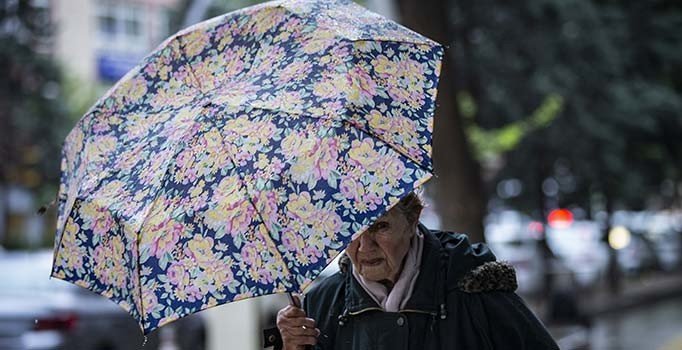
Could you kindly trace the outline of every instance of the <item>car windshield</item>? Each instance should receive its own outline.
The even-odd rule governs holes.
[[[52,254],[49,252],[13,252],[0,255],[0,275],[2,278],[0,285],[0,294],[33,293],[38,293],[59,290],[64,290],[75,287],[68,283],[54,278],[50,278],[50,272],[52,261]]]

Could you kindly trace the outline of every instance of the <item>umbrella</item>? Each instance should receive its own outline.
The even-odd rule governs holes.
[[[404,196],[432,177],[431,144],[432,116],[442,53],[441,45],[348,1],[277,1],[253,6],[200,23],[170,37],[116,84],[77,123],[64,141],[54,262],[52,276],[92,290],[116,302],[137,320],[145,334],[185,315],[228,302],[275,293],[298,292],[304,289],[349,242]]]

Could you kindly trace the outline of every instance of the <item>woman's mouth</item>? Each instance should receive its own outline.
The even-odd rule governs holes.
[[[375,266],[380,265],[383,261],[385,259],[381,258],[375,258],[371,259],[365,259],[361,260],[361,264],[367,266]]]

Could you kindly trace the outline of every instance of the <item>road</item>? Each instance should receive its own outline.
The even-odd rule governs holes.
[[[682,295],[678,298],[664,301],[615,314],[600,317],[595,322],[591,334],[591,344],[593,350],[682,350]]]

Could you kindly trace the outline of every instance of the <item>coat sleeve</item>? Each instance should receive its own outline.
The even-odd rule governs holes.
[[[495,291],[496,292],[477,293],[483,315],[483,320],[478,320],[485,329],[484,331],[493,349],[516,349],[537,350],[560,349],[541,322],[526,305],[522,299],[514,292]]]

